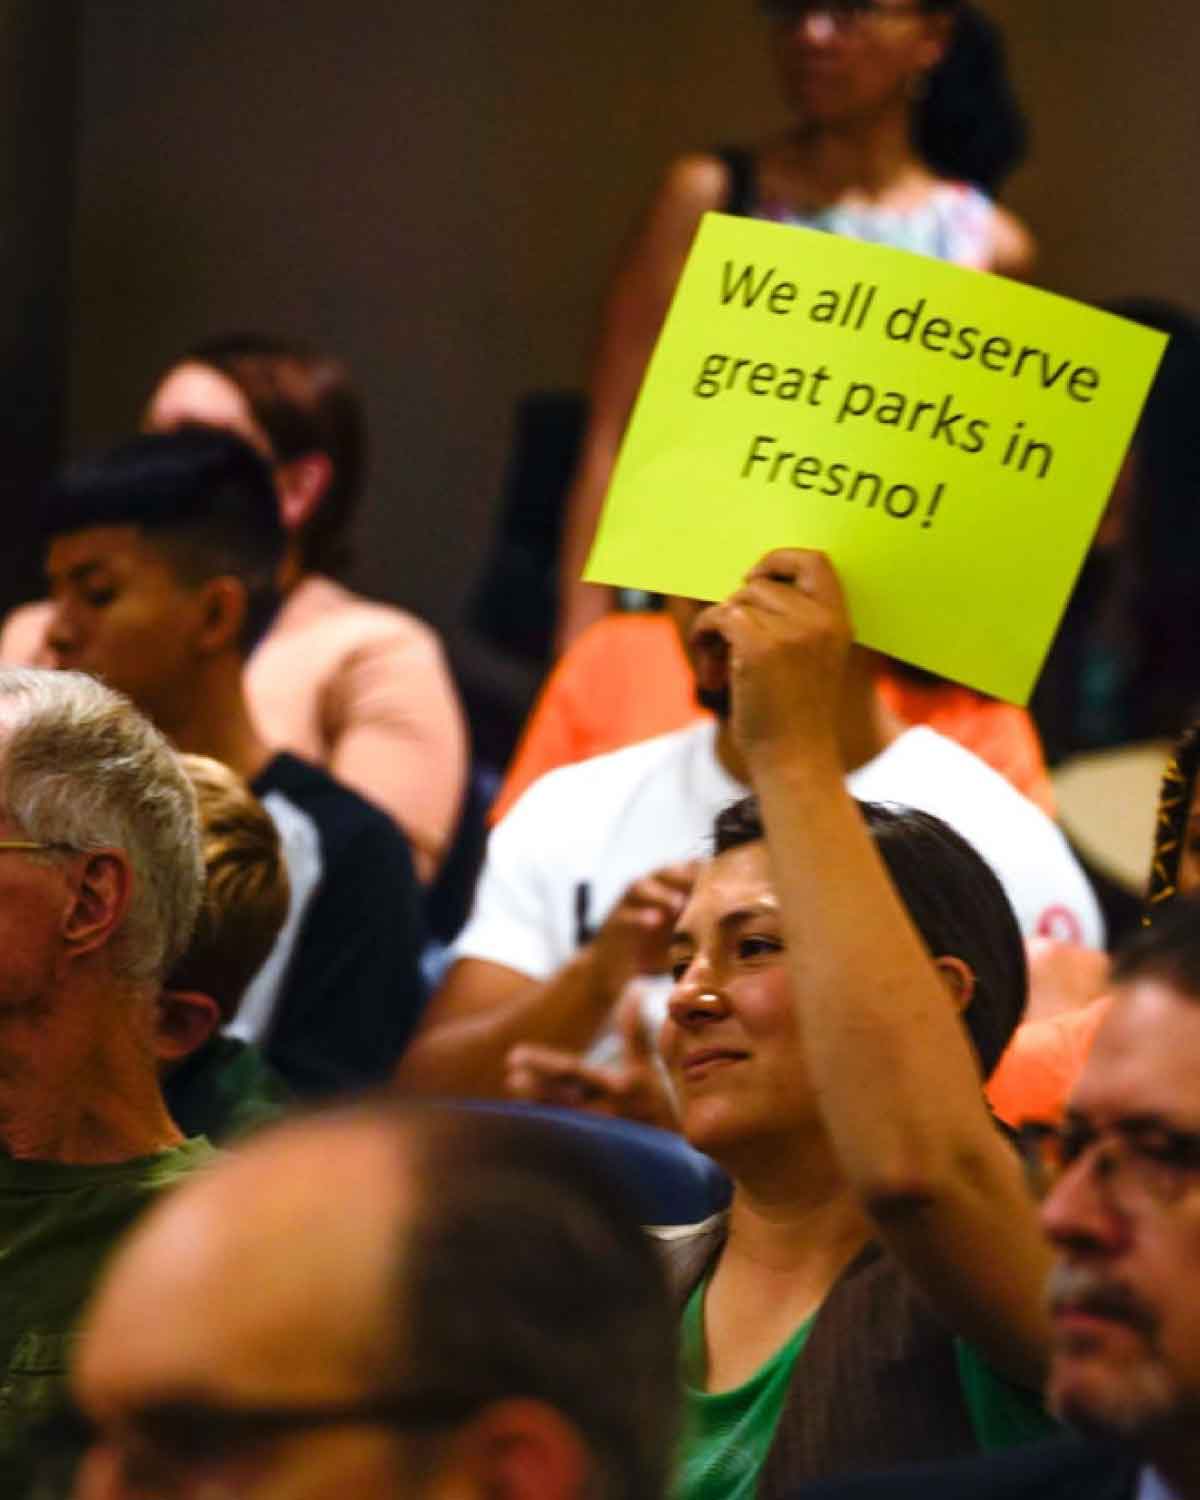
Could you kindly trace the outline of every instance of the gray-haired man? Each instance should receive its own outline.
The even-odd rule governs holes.
[[[101,1262],[125,1228],[155,1194],[212,1153],[205,1141],[185,1141],[169,1115],[159,1088],[155,1041],[162,977],[187,944],[203,888],[194,795],[173,751],[129,702],[78,673],[0,670],[0,1494],[23,1496],[29,1481],[29,1429],[53,1411],[61,1392],[74,1325]]]

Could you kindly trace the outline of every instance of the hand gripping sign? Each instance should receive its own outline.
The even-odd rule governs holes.
[[[846,589],[857,639],[870,646],[1018,704],[1026,703],[1125,454],[1167,340],[1163,335],[1094,309],[1011,281],[904,252],[783,226],[709,213],[702,222],[646,376],[617,464],[585,579],[710,600],[726,596],[760,555],[777,546],[815,547],[830,553]]]

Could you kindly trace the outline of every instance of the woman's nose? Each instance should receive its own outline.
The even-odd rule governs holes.
[[[724,1014],[727,1008],[723,994],[709,965],[695,960],[677,980],[668,1001],[668,1015],[677,1025],[684,1027],[703,1023]]]

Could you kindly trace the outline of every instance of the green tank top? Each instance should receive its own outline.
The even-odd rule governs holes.
[[[786,1342],[747,1382],[733,1389],[714,1394],[703,1390],[707,1367],[703,1312],[708,1281],[706,1277],[691,1295],[684,1310],[681,1327],[681,1353],[684,1403],[679,1460],[672,1494],[673,1500],[752,1500],[778,1424],[794,1366],[810,1332],[815,1316],[805,1321]]]
[[[703,1316],[708,1281],[706,1277],[689,1297],[681,1321],[681,1354],[683,1401],[680,1444],[671,1500],[753,1500],[784,1406],[795,1365],[813,1328],[816,1313],[800,1325],[788,1341],[743,1384],[731,1390],[711,1395],[703,1389],[708,1365]],[[979,1447],[986,1452],[1046,1439],[1061,1431],[1035,1393],[1015,1385],[995,1372],[972,1346],[959,1338],[954,1341],[960,1386]]]

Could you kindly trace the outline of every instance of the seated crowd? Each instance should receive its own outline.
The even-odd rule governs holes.
[[[1169,707],[1136,722],[1182,733],[1163,778],[1142,931],[1116,943],[1088,872],[1064,830],[1032,717],[857,646],[836,570],[821,552],[773,551],[719,604],[669,597],[661,611],[603,614],[572,586],[564,604],[564,646],[501,785],[465,922],[443,953],[444,882],[459,882],[473,818],[467,728],[439,640],[421,620],[335,582],[367,477],[363,407],[341,362],[291,340],[241,335],[196,344],[154,382],[137,435],[61,471],[37,501],[48,598],[13,611],[0,637],[0,1493],[38,1500],[493,1498],[500,1500],[741,1500],[903,1494],[1200,1499],[1200,787],[1200,724],[1184,725],[1187,672],[1173,659]],[[725,154],[672,180],[642,253],[652,262],[695,208],[732,207]],[[633,366],[620,367],[588,430],[568,552],[593,509]],[[1023,271],[1033,248],[1021,224],[991,207],[976,262]],[[871,6],[771,2],[773,26],[851,30]],[[936,66],[959,4],[907,7]],[[1163,441],[1149,420],[1117,490]],[[955,185],[926,173],[919,195],[931,211]],[[1141,525],[1128,493],[1100,528]]]

